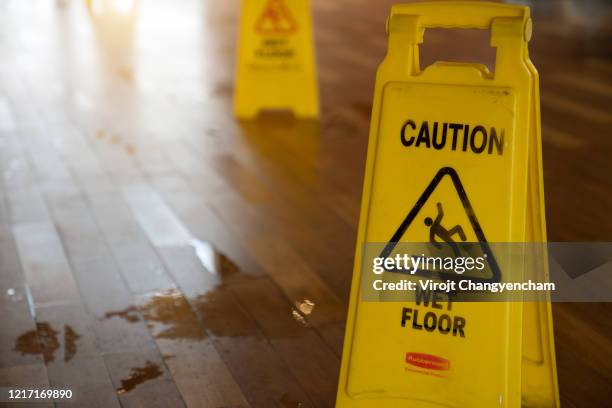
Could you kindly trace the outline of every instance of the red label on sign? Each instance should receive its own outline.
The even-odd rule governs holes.
[[[450,369],[450,361],[441,357],[433,355],[423,353],[408,352],[406,355],[406,363],[422,368],[441,371],[445,371]]]

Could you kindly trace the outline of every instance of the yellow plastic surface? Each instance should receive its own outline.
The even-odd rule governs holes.
[[[436,215],[438,202],[444,205],[444,222],[448,225],[464,225],[466,241],[511,242],[544,242],[545,237],[537,72],[529,60],[527,46],[532,31],[528,8],[495,3],[457,2],[434,2],[393,6],[387,23],[388,51],[377,72],[361,211],[348,317],[337,400],[337,408],[438,407],[558,407],[550,303],[493,302],[489,303],[453,302],[445,313],[464,316],[467,321],[465,336],[453,336],[401,327],[402,308],[408,307],[423,314],[429,311],[442,312],[413,302],[363,302],[359,296],[364,243],[409,242],[429,242],[428,228],[422,220]],[[418,47],[426,27],[491,29],[491,46],[497,49],[494,74],[479,64],[438,62],[422,70],[419,64]],[[441,362],[431,370],[407,363],[408,355],[431,356]],[[515,272],[501,263],[502,279]],[[462,194],[466,196],[471,205],[465,206]],[[414,219],[405,225],[410,212]]]
[[[262,110],[292,110],[296,116],[304,118],[317,118],[319,112],[317,81],[315,67],[310,9],[308,0],[243,0],[242,5],[234,100],[234,115],[241,119],[252,119]]]
[[[525,302],[523,316],[523,344],[522,377],[523,407],[551,408],[560,406],[554,345],[554,337],[551,305],[549,301],[540,302]],[[545,212],[541,141],[539,84],[538,73],[529,60],[528,65],[534,79],[532,85],[530,131],[528,198],[528,204],[529,208],[527,225],[526,242],[547,242]],[[535,270],[542,270],[547,273],[549,265],[536,265]]]

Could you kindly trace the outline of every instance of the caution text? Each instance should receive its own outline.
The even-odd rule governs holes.
[[[497,129],[492,126],[488,128],[482,125],[475,125],[455,123],[442,123],[435,121],[424,121],[420,122],[409,119],[403,125],[400,132],[400,138],[402,145],[406,147],[427,148],[432,148],[437,150],[448,149],[453,151],[470,152],[478,154],[486,153],[490,155],[492,154],[503,155],[505,143],[505,134],[504,129]]]

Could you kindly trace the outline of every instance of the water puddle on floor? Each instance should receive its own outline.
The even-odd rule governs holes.
[[[189,289],[198,294],[189,299],[180,289],[174,288],[144,295],[123,309],[107,311],[100,319],[110,319],[117,318],[129,323],[145,323],[156,341],[199,341],[207,338],[209,333],[216,337],[257,337],[249,322],[241,319],[248,319],[241,305],[237,304],[233,288],[248,285],[260,276],[246,274],[228,257],[208,242],[194,239],[189,244],[202,268],[195,268],[196,273],[204,274],[200,280],[196,280],[197,287]],[[162,370],[157,364],[148,361],[144,366],[133,367],[127,378],[123,379],[116,393],[121,394],[128,393],[142,383],[162,375]],[[286,306],[299,325],[308,325],[306,318],[314,311],[315,303],[306,297]],[[286,395],[280,402],[282,407],[300,407],[304,404]],[[175,358],[173,354],[163,355],[164,360]],[[201,317],[206,321],[206,328],[201,325]]]
[[[103,320],[115,317],[121,318],[130,323],[134,323],[144,320],[153,333],[155,339],[198,340],[207,337],[204,331],[199,325],[197,319],[184,295],[177,289],[168,289],[168,290],[152,294],[145,297],[142,304],[136,306],[132,305],[122,310],[110,311],[104,314]]]
[[[64,331],[64,348],[65,346],[64,354],[64,361],[67,362],[73,358],[77,351],[77,342],[81,336],[75,332],[71,326],[65,324]]]
[[[232,330],[223,322],[223,318],[219,314],[218,308],[225,303],[224,297],[233,297],[230,290],[228,294],[226,289],[233,284],[238,285],[247,284],[250,280],[263,278],[260,276],[244,274],[237,265],[223,253],[219,251],[209,242],[193,239],[190,243],[194,250],[195,254],[204,268],[210,273],[219,279],[218,284],[211,289],[193,299],[193,306],[200,312],[207,316],[207,328],[218,337],[244,335],[240,330]],[[310,327],[307,319],[313,312],[315,308],[315,302],[307,298],[293,302],[293,308],[289,305],[288,310],[293,319],[301,326]]]
[[[55,360],[55,354],[60,348],[60,342],[58,338],[60,331],[56,330],[47,322],[37,322],[35,330],[28,331],[19,336],[15,341],[14,351],[21,353],[23,355],[42,355],[45,363],[49,363]],[[64,325],[63,331],[64,341],[64,361],[68,362],[76,355],[78,340],[82,337],[69,325]]]
[[[176,289],[171,289],[164,292],[151,296],[147,302],[140,309],[145,320],[150,324],[156,338],[161,339],[167,339],[198,340],[206,337],[204,330],[200,327],[196,317],[191,309],[187,300],[181,292]]]
[[[127,308],[120,310],[106,312],[103,319],[108,319],[113,317],[117,317],[121,318],[130,323],[135,323],[141,321],[141,319],[138,313],[139,311],[137,307],[133,306],[128,306]]]
[[[202,240],[192,239],[189,244],[202,268],[195,271],[206,276],[200,285],[200,294],[191,300],[192,305],[180,289],[173,288],[158,292],[144,295],[133,304],[123,309],[107,311],[101,319],[120,318],[129,323],[145,322],[156,339],[179,340],[189,340],[196,341],[207,337],[205,329],[201,327],[196,312],[203,303],[206,303],[223,292],[229,282],[236,282],[242,279],[253,279],[253,276],[242,274],[239,267],[227,256],[218,250],[210,243]]]
[[[58,332],[51,327],[48,322],[41,322],[36,324],[37,328],[24,333],[16,339],[14,350],[24,355],[29,354],[35,355],[40,354],[43,356],[45,363],[53,361],[55,357],[55,352],[60,346],[57,337]]]
[[[121,386],[116,392],[121,395],[129,392],[139,385],[147,381],[152,380],[162,375],[162,372],[158,364],[154,363],[150,361],[147,361],[144,366],[132,368],[128,377],[121,380]]]
[[[144,319],[150,327],[158,328],[155,338],[182,339],[198,339],[204,337],[204,333],[193,325],[195,317],[184,294],[178,288],[172,288],[161,292],[145,295],[139,305],[132,305],[120,310],[114,310],[106,312],[103,318],[107,319],[115,317],[121,318],[130,323],[135,323]],[[201,273],[212,275],[210,287],[202,288],[205,293],[212,292],[223,286],[226,280],[241,273],[238,266],[228,257],[209,242],[193,238],[189,243],[198,261],[204,269]]]

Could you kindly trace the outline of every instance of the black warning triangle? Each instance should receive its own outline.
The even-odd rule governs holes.
[[[440,169],[429,184],[412,209],[405,218],[393,235],[379,256],[384,259],[390,255],[422,208],[445,176],[449,176],[458,195],[480,246],[487,259],[491,272],[491,277],[487,278],[481,277],[474,277],[466,278],[476,282],[500,282],[501,274],[496,260],[492,252],[463,186],[457,173],[452,167],[445,167]],[[466,279],[455,273],[444,273],[445,277],[452,280]],[[432,273],[431,271],[423,270],[416,271],[416,275],[428,275]]]

